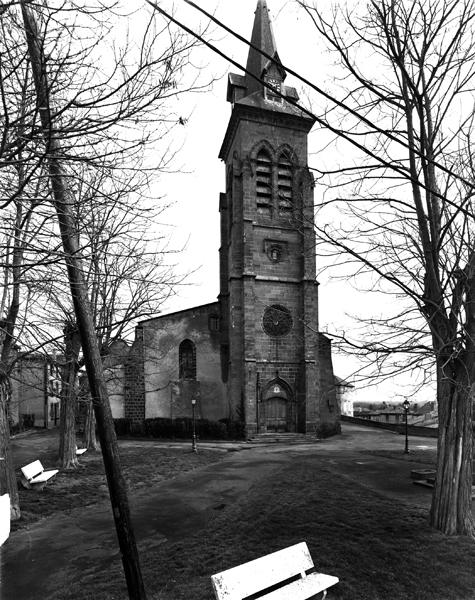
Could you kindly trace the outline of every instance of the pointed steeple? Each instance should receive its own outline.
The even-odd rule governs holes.
[[[282,79],[285,79],[286,74],[280,62],[278,54],[266,0],[258,0],[257,5],[252,33],[251,42],[254,46],[274,58],[278,64],[277,68]],[[250,47],[246,69],[255,76],[261,79],[265,73],[271,69],[274,63],[264,56],[256,49]],[[252,77],[246,74],[246,81],[247,95],[262,89],[262,86]]]
[[[246,73],[245,75],[233,73],[228,75],[227,100],[233,107],[231,116],[219,155],[223,160],[227,160],[236,132],[241,122],[246,122],[250,115],[263,122],[270,118],[274,118],[277,113],[296,120],[294,125],[308,133],[316,119],[309,116],[296,105],[299,99],[296,88],[282,84],[286,77],[286,72],[279,58],[268,10],[266,0],[258,0],[252,33],[251,42],[254,48],[250,46],[246,69],[259,80]],[[260,51],[265,52],[271,59],[262,55]],[[267,85],[263,85],[260,81],[265,81]]]

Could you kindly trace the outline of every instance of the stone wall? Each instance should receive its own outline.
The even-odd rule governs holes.
[[[126,384],[127,390],[125,415],[130,418],[139,418],[139,411],[142,418],[191,416],[192,409],[191,401],[193,397],[197,400],[196,409],[198,417],[215,420],[229,416],[229,408],[226,398],[224,385],[221,380],[221,358],[218,303],[213,303],[141,322],[126,367]],[[196,379],[180,379],[179,364],[179,346],[185,340],[189,340],[194,344],[196,355]]]
[[[324,335],[319,332],[318,339],[319,373],[320,383],[320,408],[319,423],[317,427],[317,433],[320,435],[329,435],[340,432],[340,409],[336,395],[334,375],[331,354],[331,341]]]
[[[221,306],[230,353],[230,372],[228,394],[235,413],[243,413],[248,434],[265,429],[259,393],[274,380],[280,378],[290,391],[291,414],[290,431],[313,432],[319,429],[335,430],[338,411],[335,406],[330,346],[318,341],[318,285],[315,279],[315,239],[313,227],[313,183],[307,167],[307,144],[308,120],[269,111],[258,112],[251,108],[235,107],[231,121],[235,127],[228,130],[224,158],[226,162],[226,194],[220,195],[221,229],[220,265],[221,271]],[[284,150],[293,159],[292,186],[293,211],[286,213],[279,212],[279,158]],[[266,308],[273,305],[282,305],[291,312],[293,325],[290,332],[278,337],[268,335],[263,328],[263,315]],[[270,177],[269,210],[259,208],[257,193],[258,185],[258,154],[262,149],[267,153]],[[274,247],[278,258],[271,254]]]
[[[142,324],[136,327],[135,338],[124,366],[124,394],[125,398],[124,413],[125,418],[135,421],[142,421],[145,417],[145,392],[144,369],[144,333]]]
[[[104,374],[113,418],[125,418],[125,380],[126,366],[130,351],[130,347],[128,343],[123,340],[119,339],[111,343],[108,349],[108,354],[103,358],[104,370]],[[140,364],[138,370],[140,374]]]
[[[125,375],[125,366],[123,365],[117,365],[104,368],[104,373],[112,415],[114,419],[125,417],[125,397],[124,393]]]

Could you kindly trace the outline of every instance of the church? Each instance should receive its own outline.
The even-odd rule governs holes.
[[[288,432],[328,435],[339,431],[340,410],[336,399],[330,340],[318,331],[318,284],[316,277],[313,182],[307,163],[307,137],[315,121],[290,102],[299,100],[296,89],[286,85],[286,74],[279,57],[265,0],[258,0],[245,75],[231,73],[228,77],[227,99],[232,109],[219,154],[225,166],[225,192],[219,196],[220,228],[220,293],[215,302],[143,321],[137,325],[134,343],[115,370],[123,386],[120,409],[112,399],[113,413],[136,421],[156,417],[177,418],[191,415],[193,405],[198,417],[214,420],[227,419],[243,421],[248,436],[269,432]]]

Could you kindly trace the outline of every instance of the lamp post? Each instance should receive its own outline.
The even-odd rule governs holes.
[[[195,416],[195,412],[196,398],[192,398],[191,402],[192,404],[192,452],[197,453],[196,432]]]
[[[408,442],[408,413],[410,405],[410,404],[407,398],[403,402],[402,406],[404,410],[405,422],[405,446],[404,453],[407,454],[409,453]]]

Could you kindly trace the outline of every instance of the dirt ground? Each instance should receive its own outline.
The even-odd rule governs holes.
[[[21,519],[12,523],[12,531],[16,531],[50,515],[67,513],[74,509],[82,508],[108,500],[108,490],[101,453],[88,451],[80,457],[78,469],[61,470],[43,490],[27,489],[20,485],[19,489],[21,512]],[[152,486],[182,473],[214,463],[222,459],[226,453],[226,449],[203,449],[197,454],[190,452],[189,444],[174,448],[161,444],[150,443],[146,444],[129,440],[120,441],[122,467],[127,486],[136,493],[143,488]],[[58,446],[57,431],[44,431],[13,439],[13,447],[17,469],[38,457],[46,469],[55,467]]]
[[[430,490],[414,485],[409,477],[411,469],[428,465],[435,460],[435,439],[411,438],[412,455],[403,455],[403,438],[393,433],[345,424],[343,435],[312,444],[290,445],[271,444],[264,446],[240,444],[208,444],[202,447],[203,463],[174,477],[151,478],[142,485],[133,484],[130,493],[131,509],[140,550],[144,552],[163,544],[184,540],[202,530],[219,515],[252,493],[261,480],[278,478],[280,472],[294,461],[311,463],[313,457],[323,460],[338,476],[375,491],[383,497],[424,509],[430,505]],[[13,533],[1,550],[1,600],[20,600],[75,597],[61,594],[61,589],[81,577],[81,573],[100,568],[104,573],[118,558],[116,538],[108,500],[98,499],[92,504],[49,515]],[[160,462],[160,453],[189,453],[189,444],[169,444],[137,440],[122,443],[124,457],[129,451],[136,461],[139,455],[151,457],[154,452],[156,463]],[[48,436],[32,435],[14,441],[15,461],[19,465],[51,451]],[[153,461],[148,461],[148,468],[153,472]]]

